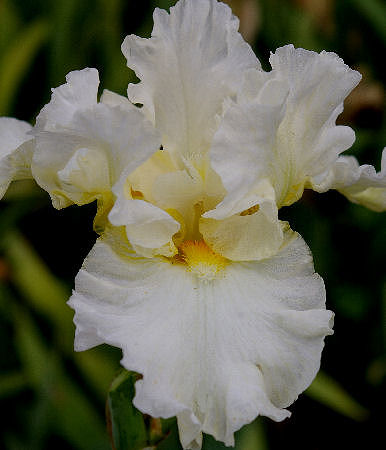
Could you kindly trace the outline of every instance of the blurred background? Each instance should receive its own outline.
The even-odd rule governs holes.
[[[0,395],[2,419],[0,425],[0,448],[8,450],[43,450],[47,449],[106,450],[111,448],[105,423],[105,402],[109,386],[119,370],[120,351],[106,346],[81,353],[73,353],[73,312],[65,303],[70,294],[75,276],[96,238],[91,228],[96,205],[53,210],[47,194],[30,181],[14,183],[0,205]],[[326,281],[329,308],[336,312],[335,335],[327,338],[322,360],[322,371],[313,384],[290,409],[293,416],[280,424],[261,418],[237,433],[237,450],[302,449],[312,450],[374,448],[370,442],[384,442],[384,409],[386,378],[386,213],[374,213],[351,203],[334,191],[321,195],[307,191],[300,202],[279,212],[305,239],[314,254],[316,269]],[[64,83],[67,72],[88,66],[99,68],[102,87],[125,95],[127,83],[135,80],[119,50],[126,34],[151,35],[153,7],[168,8],[176,2],[167,0],[0,0],[0,115],[12,116],[32,123],[43,105],[50,100],[50,88]],[[381,151],[386,142],[385,85],[386,3],[379,0],[228,0],[234,12],[241,19],[241,33],[254,49],[267,70],[269,52],[287,43],[317,51],[324,49],[338,53],[346,63],[362,73],[364,79],[347,100],[339,122],[349,125],[356,131],[357,140],[350,152],[362,163],[374,164],[379,171]],[[179,449],[173,428],[170,436],[158,447],[167,450]],[[204,450],[225,449],[211,438],[205,438]]]

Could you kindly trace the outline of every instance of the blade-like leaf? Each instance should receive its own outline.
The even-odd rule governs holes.
[[[147,436],[144,418],[142,414],[131,404],[135,394],[135,389],[134,384],[140,376],[135,373],[122,370],[118,377],[114,380],[108,393],[107,408],[108,421],[111,434],[112,443],[115,450],[143,450],[147,445]]]
[[[23,309],[13,304],[14,318],[14,323],[16,327],[16,337],[15,342],[23,368],[30,384],[43,402],[44,406],[39,422],[40,426],[52,425],[57,433],[71,443],[76,450],[108,450],[108,441],[103,422],[98,415],[95,409],[79,388],[67,375],[57,355],[48,347],[31,319]]]
[[[37,20],[27,27],[19,34],[12,44],[4,54],[0,60],[0,115],[6,115],[8,114],[15,95],[23,78],[26,74],[36,54],[49,35],[49,26],[46,21],[41,20]]]
[[[101,399],[105,398],[109,386],[115,374],[117,363],[99,348],[84,352],[74,354],[73,347],[74,331],[73,318],[73,311],[67,306],[66,302],[70,294],[70,290],[54,276],[29,243],[20,233],[13,231],[3,235],[0,245],[11,268],[13,282],[32,308],[40,314],[46,317],[54,326],[56,337],[56,344],[61,351],[72,357],[84,376],[99,395]],[[14,221],[12,205],[10,208],[8,226]],[[14,211],[17,219],[19,212],[16,204]],[[0,219],[0,231],[2,227],[5,216]],[[3,230],[10,229],[5,222]]]
[[[367,20],[379,37],[384,42],[386,42],[386,27],[385,23],[386,13],[386,6],[384,2],[380,0],[350,0],[352,8],[357,10],[361,15],[363,17]]]
[[[244,427],[237,433],[236,438],[236,443],[235,450],[268,450],[268,445],[263,422],[261,417],[258,417],[253,423],[249,424]]]
[[[319,373],[309,388],[304,392],[310,397],[315,400],[349,418],[359,421],[365,420],[368,415],[368,411],[364,408],[355,400],[333,379],[324,373],[320,371]]]
[[[26,379],[23,373],[19,372],[11,372],[13,373],[8,373],[0,375],[0,398],[11,396],[16,393],[23,389],[27,386]]]
[[[65,303],[68,298],[70,293],[68,289],[52,275],[43,262],[26,240],[20,233],[15,231],[9,233],[2,239],[1,244],[7,260],[9,261],[12,271],[12,279],[18,289],[25,297],[33,308],[47,317],[55,324],[55,327],[61,342],[72,352],[73,335],[72,314],[71,310]]]

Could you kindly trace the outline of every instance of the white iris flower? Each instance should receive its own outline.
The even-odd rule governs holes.
[[[29,134],[32,128],[31,125],[26,122],[7,117],[0,117],[0,199],[2,198],[12,181],[22,179],[31,178],[31,160],[33,152],[33,138]]]
[[[181,0],[168,13],[157,8],[154,13],[154,28],[150,40],[128,35],[121,49],[141,82],[128,87],[128,99],[106,90],[97,102],[98,76],[96,69],[71,72],[66,83],[53,91],[51,102],[42,109],[34,129],[32,173],[38,183],[49,192],[56,208],[98,200],[96,227],[101,235],[76,278],[76,287],[69,303],[75,310],[76,350],[84,350],[105,342],[123,349],[122,366],[144,375],[136,384],[135,407],[155,417],[177,416],[181,442],[185,449],[200,449],[203,431],[232,446],[234,432],[260,414],[278,421],[290,416],[286,408],[308,387],[319,369],[324,337],[332,333],[333,312],[325,310],[325,291],[322,279],[314,272],[312,257],[303,239],[278,218],[278,209],[299,199],[306,187],[322,192],[334,187],[353,201],[380,211],[386,209],[386,158],[378,175],[372,166],[359,166],[354,157],[339,156],[355,142],[352,129],[334,124],[345,98],[361,78],[333,53],[316,53],[286,45],[271,55],[272,72],[264,72],[249,46],[238,33],[238,21],[227,6],[214,0]],[[1,119],[0,134],[5,146],[0,165],[8,164],[9,153],[16,153],[28,137],[5,138],[4,121],[14,119]]]

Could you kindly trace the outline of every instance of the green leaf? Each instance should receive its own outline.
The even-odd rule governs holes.
[[[76,52],[74,50],[77,39],[80,47],[81,41],[79,34],[79,25],[75,20],[77,16],[81,17],[84,22],[84,18],[82,12],[84,6],[88,6],[88,2],[79,2],[76,0],[65,0],[61,1],[52,2],[52,10],[50,16],[54,26],[55,30],[50,41],[50,85],[55,86],[63,82],[64,75],[75,68],[77,64],[76,61],[83,56],[78,47]],[[94,9],[90,7],[90,12]]]
[[[27,386],[27,382],[26,378],[23,373],[19,372],[13,372],[9,373],[0,375],[0,398],[5,398],[3,397],[11,396],[16,393],[23,389]]]
[[[0,55],[9,44],[19,29],[20,27],[20,21],[15,7],[12,3],[7,0],[2,0],[0,3]]]
[[[55,342],[62,351],[73,358],[86,380],[90,383],[101,399],[105,398],[109,386],[117,368],[117,362],[99,348],[84,352],[74,354],[73,345],[74,335],[73,312],[66,302],[70,294],[70,290],[54,276],[32,247],[20,233],[14,231],[3,235],[0,245],[11,268],[12,280],[32,308],[45,317],[53,324],[56,335]],[[16,204],[15,209],[11,206],[4,212],[9,212],[9,221],[12,225],[14,212],[18,218],[19,211]],[[0,230],[2,230],[2,220],[0,220]],[[5,229],[9,228],[4,224]]]
[[[295,47],[301,47],[316,50],[322,50],[325,45],[319,33],[318,34],[313,22],[311,16],[297,7],[291,2],[280,0],[261,0],[261,11],[263,23],[266,25],[261,28],[261,35],[267,43],[270,48],[275,48],[281,45],[285,45],[289,42],[293,43]]]
[[[135,389],[134,385],[140,375],[123,370],[113,382],[108,394],[107,405],[108,421],[111,432],[111,437],[114,450],[141,450],[147,446],[147,436],[144,418],[142,414],[131,404],[135,394]]]
[[[155,446],[156,450],[182,450],[182,447],[180,443],[178,431],[176,418],[169,419],[162,419],[162,428],[164,435],[164,439]]]
[[[20,233],[13,231],[5,235],[0,242],[5,255],[11,266],[12,270],[12,279],[19,290],[34,309],[48,318],[55,326],[58,341],[72,352],[73,335],[72,312],[66,303],[70,293],[68,289],[52,275],[44,263],[39,257],[31,246]]]
[[[38,51],[47,39],[49,32],[49,27],[46,21],[42,20],[37,20],[28,26],[20,33],[18,33],[12,44],[2,56],[0,60],[0,115],[7,115],[10,111],[11,105],[21,82],[26,75]]]
[[[378,0],[349,0],[352,4],[352,8],[357,10],[370,24],[377,34],[379,38],[383,40],[386,44],[386,8],[385,3]]]
[[[99,0],[99,12],[98,17],[94,19],[90,27],[89,33],[92,33],[92,40],[95,41],[95,35],[99,36],[100,40],[100,50],[103,55],[104,62],[103,85],[114,91],[125,95],[128,82],[132,82],[136,80],[132,75],[132,71],[127,68],[125,59],[120,49],[124,33],[122,27],[123,4],[122,0]],[[91,29],[93,24],[96,29]]]
[[[345,416],[358,421],[364,421],[368,416],[368,411],[355,400],[333,379],[324,373],[320,372],[319,373],[309,388],[305,392],[308,396],[326,406]]]
[[[380,321],[382,328],[383,347],[385,351],[386,349],[386,282],[383,286],[382,298],[381,307],[381,316]]]
[[[90,349],[84,352],[76,352],[72,355],[75,363],[81,371],[84,377],[87,381],[94,389],[101,399],[105,399],[112,380],[114,378],[119,367],[119,361],[121,354],[118,350],[119,357],[113,358],[111,355],[113,349],[110,347],[106,349],[100,346]]]
[[[268,450],[268,446],[267,439],[265,433],[262,417],[258,417],[254,422],[243,427],[236,435],[236,450]]]
[[[36,392],[41,401],[37,405],[37,413],[32,415],[32,419],[36,420],[35,427],[39,426],[40,431],[32,430],[32,434],[40,435],[44,437],[45,433],[44,429],[50,425],[55,429],[57,434],[63,437],[78,450],[108,450],[108,441],[103,422],[98,415],[95,409],[79,388],[68,376],[57,356],[46,344],[30,317],[23,309],[14,304],[12,308],[14,313],[14,322],[16,329],[15,343],[26,375],[30,384]]]

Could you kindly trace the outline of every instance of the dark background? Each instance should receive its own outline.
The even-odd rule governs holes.
[[[0,448],[38,450],[52,449],[103,450],[109,448],[104,416],[104,404],[109,385],[119,368],[120,351],[104,346],[78,355],[73,352],[72,312],[65,303],[71,291],[74,278],[97,236],[91,230],[96,205],[54,210],[47,195],[32,182],[16,182],[0,205],[0,399],[1,403]],[[335,335],[327,338],[322,360],[322,373],[311,388],[291,407],[292,417],[279,424],[260,418],[241,432],[236,442],[237,450],[260,450],[288,448],[313,450],[349,448],[354,449],[382,447],[383,438],[386,364],[386,286],[385,265],[386,243],[386,213],[375,213],[350,203],[335,191],[320,195],[308,190],[300,202],[279,212],[303,236],[313,252],[316,268],[326,283],[328,308],[335,311]],[[150,36],[152,25],[151,13],[155,6],[168,8],[174,1],[86,0],[0,0],[0,115],[13,116],[33,123],[37,113],[50,98],[50,88],[63,83],[69,70],[98,67],[102,87],[124,94],[128,82],[136,80],[120,51],[121,42],[128,33]],[[357,139],[351,151],[362,163],[374,164],[379,171],[382,146],[386,144],[385,118],[384,61],[386,38],[386,4],[380,0],[236,0],[228,2],[241,20],[241,30],[267,70],[269,52],[287,43],[317,51],[324,49],[338,53],[345,62],[362,73],[364,79],[347,100],[339,122],[349,125],[356,131]],[[207,438],[205,449],[225,448]],[[170,442],[169,448],[179,448]]]

